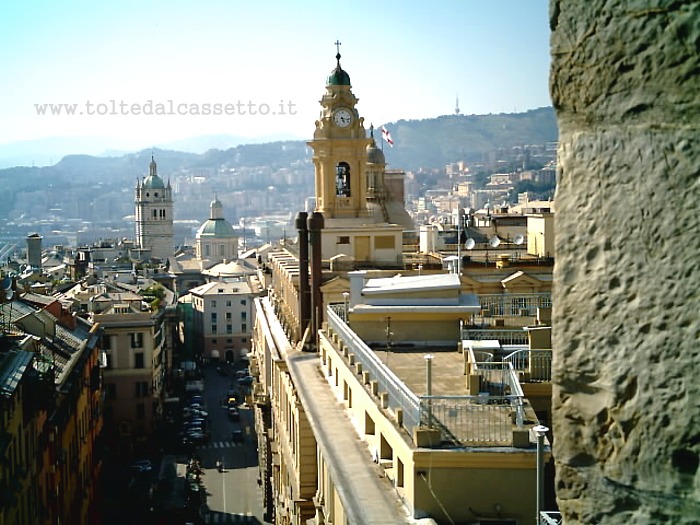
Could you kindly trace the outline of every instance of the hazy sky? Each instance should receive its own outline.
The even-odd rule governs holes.
[[[456,95],[463,115],[520,111],[550,105],[548,86],[549,55],[548,0],[353,1],[237,1],[233,0],[84,2],[28,1],[4,3],[0,18],[0,143],[56,136],[101,136],[113,138],[114,147],[141,147],[196,135],[224,133],[252,137],[271,135],[310,139],[328,73],[335,67],[335,40],[340,39],[341,65],[350,75],[359,111],[369,126],[401,119],[419,119],[454,113]],[[190,113],[204,105],[233,104],[234,115],[121,115],[124,109],[131,112],[132,104],[147,105],[150,100],[154,113],[162,103],[163,110]],[[37,115],[36,104],[77,104],[74,116]],[[281,103],[292,115],[279,113]],[[265,110],[268,105],[268,115],[248,113]]]

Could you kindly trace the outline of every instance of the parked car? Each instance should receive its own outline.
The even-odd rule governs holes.
[[[183,417],[187,418],[196,417],[205,418],[209,416],[208,412],[200,408],[196,407],[192,408],[193,407],[186,407],[183,411]]]
[[[129,467],[132,471],[137,472],[147,472],[152,470],[152,464],[150,460],[146,459],[141,459],[143,460],[138,460],[131,463]]]
[[[254,381],[254,377],[250,376],[244,376],[246,377],[239,378],[237,381],[239,385],[244,386],[251,386]]]
[[[182,445],[199,445],[208,443],[209,438],[207,434],[202,432],[191,432],[182,437]]]

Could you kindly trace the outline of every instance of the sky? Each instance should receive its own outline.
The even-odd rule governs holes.
[[[232,0],[176,1],[41,1],[5,2],[0,13],[0,145],[52,137],[81,137],[87,154],[90,148],[118,149],[140,148],[200,135],[227,134],[250,138],[311,139],[328,75],[335,66],[336,41],[340,41],[341,65],[350,76],[353,92],[360,100],[356,108],[369,126],[401,120],[421,119],[454,113],[457,96],[461,114],[511,113],[551,105],[548,88],[549,60],[548,0],[539,0],[331,1],[244,1]]]

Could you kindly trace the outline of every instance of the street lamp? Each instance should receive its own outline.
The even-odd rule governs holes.
[[[537,438],[537,494],[536,517],[536,523],[540,524],[540,514],[544,506],[544,439],[549,429],[546,426],[538,425],[532,428]]]

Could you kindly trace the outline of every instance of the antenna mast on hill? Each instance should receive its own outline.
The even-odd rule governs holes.
[[[456,115],[459,115],[460,113],[459,104],[459,100],[458,95],[456,95],[455,112]]]

